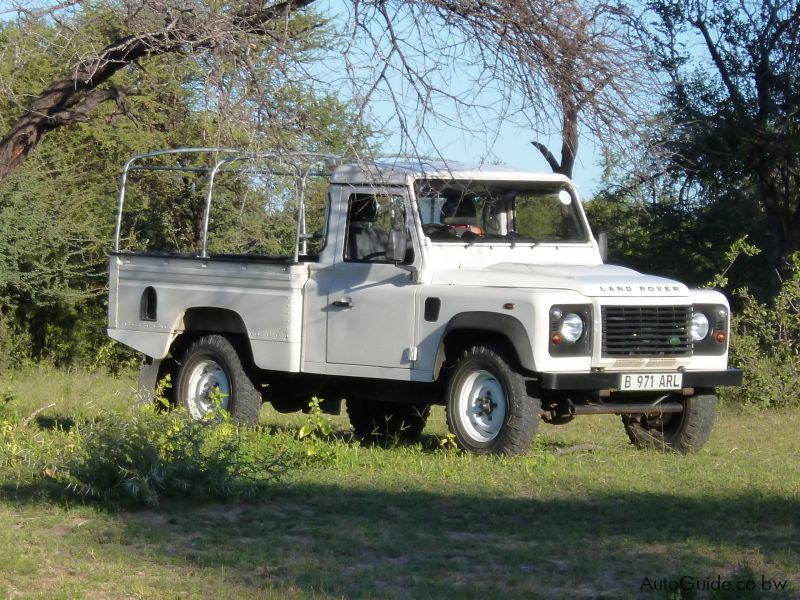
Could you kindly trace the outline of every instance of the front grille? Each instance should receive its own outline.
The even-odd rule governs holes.
[[[625,357],[632,356],[643,357],[688,356],[692,354],[692,344],[690,336],[691,318],[692,311],[690,306],[603,306],[601,310],[602,326],[602,356],[607,357]]]

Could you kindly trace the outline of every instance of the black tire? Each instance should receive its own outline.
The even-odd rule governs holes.
[[[465,351],[455,366],[448,382],[446,405],[447,424],[462,450],[478,454],[502,454],[511,456],[524,454],[528,452],[538,429],[541,402],[539,398],[528,396],[525,379],[497,349],[483,346],[476,346]]]
[[[370,442],[389,444],[397,442],[412,443],[418,440],[426,424],[431,408],[427,405],[395,403],[367,400],[369,399],[347,399],[346,405],[347,413],[352,427],[356,436]]]
[[[228,339],[220,335],[207,335],[198,339],[189,346],[184,355],[179,368],[175,392],[176,402],[180,405],[188,408],[195,419],[202,419],[211,409],[209,396],[213,389],[219,389],[224,396],[221,403],[236,423],[258,423],[262,400],[261,395],[244,368],[238,352]]]
[[[140,403],[154,405],[159,412],[166,411],[172,408],[175,403],[174,385],[176,380],[177,366],[172,357],[161,360],[154,360],[140,368],[137,390],[137,397]]]
[[[700,394],[683,398],[682,402],[684,406],[683,412],[659,415],[649,415],[623,416],[622,420],[627,434],[633,444],[642,448],[652,448],[684,454],[697,452],[703,447],[710,435],[716,415],[717,396],[712,394]]]

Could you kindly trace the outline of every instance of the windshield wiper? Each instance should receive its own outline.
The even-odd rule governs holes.
[[[522,243],[526,245],[530,244],[531,247],[534,247],[540,244],[541,240],[531,238],[523,236],[516,231],[510,231],[505,235],[505,239],[509,240],[511,249],[515,249],[516,245]]]

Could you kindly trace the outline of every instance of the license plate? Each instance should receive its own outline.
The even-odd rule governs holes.
[[[620,385],[619,389],[622,391],[643,391],[678,390],[682,388],[682,373],[656,373],[654,374],[624,374],[620,376]]]

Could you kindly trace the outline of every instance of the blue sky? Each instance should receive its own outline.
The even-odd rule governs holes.
[[[516,168],[550,172],[550,167],[530,142],[534,139],[544,142],[557,157],[560,152],[561,141],[557,131],[548,136],[536,135],[533,129],[521,119],[491,114],[494,107],[502,106],[507,101],[489,82],[478,92],[469,88],[476,73],[464,72],[465,67],[463,63],[444,75],[446,85],[466,95],[474,95],[476,101],[490,109],[469,113],[445,100],[433,101],[440,119],[426,119],[425,126],[428,136],[415,140],[414,150],[421,155],[439,156],[468,163],[493,162]],[[399,135],[398,118],[395,105],[389,101],[378,93],[369,105],[369,116],[381,126],[386,135],[381,140],[381,151],[387,153],[409,152],[409,143]],[[573,177],[582,196],[586,199],[597,188],[601,173],[599,162],[600,154],[593,140],[582,137]],[[326,57],[325,63],[310,69],[326,74],[319,79],[326,81],[344,99],[359,93],[344,75],[344,62],[340,53],[333,53]],[[346,0],[322,0],[314,7],[341,25],[344,21],[346,12],[353,5]],[[417,116],[413,94],[400,99],[406,118],[411,125]],[[0,19],[12,17],[7,0],[0,0]],[[393,84],[398,90],[405,87],[396,77]],[[365,60],[370,53],[368,48],[360,57]],[[336,73],[341,73],[338,79],[329,76]],[[398,20],[397,27],[401,28],[405,25]]]
[[[553,154],[560,156],[561,141],[559,131],[537,135],[532,127],[526,124],[524,118],[500,115],[507,99],[487,80],[478,92],[474,88],[475,70],[470,74],[468,60],[441,76],[442,86],[467,95],[486,108],[482,110],[467,111],[444,98],[433,99],[432,103],[440,118],[426,118],[425,125],[428,135],[414,141],[413,148],[415,152],[424,155],[440,155],[447,158],[472,163],[493,162],[516,168],[550,172],[550,167],[530,142],[535,139],[546,144]],[[390,75],[391,84],[400,95],[391,101],[385,89],[376,93],[369,104],[369,113],[387,135],[381,140],[383,153],[409,152],[409,142],[401,137],[396,102],[401,103],[410,130],[421,112],[414,93],[399,77]],[[601,155],[594,140],[582,137],[573,176],[581,195],[586,199],[597,189],[601,174],[599,163]],[[350,4],[344,0],[325,0],[316,6],[322,13],[332,17],[337,25],[343,24]],[[323,69],[326,73],[345,73],[344,63],[339,52],[328,58]],[[334,85],[344,100],[348,94],[365,93],[342,77]],[[365,64],[372,56],[372,48],[361,48],[362,53],[353,59],[368,73],[370,67]],[[396,25],[399,31],[407,25],[399,17]],[[419,52],[415,58],[424,61],[423,55]]]
[[[429,125],[439,151],[446,158],[475,164],[484,160],[495,161],[508,167],[546,172],[551,172],[550,167],[540,153],[530,143],[535,138],[543,141],[556,156],[560,157],[561,141],[559,136],[553,135],[548,138],[536,137],[530,128],[507,121],[501,123],[498,128],[489,135],[483,135],[454,127]],[[573,174],[573,179],[582,198],[587,199],[598,187],[602,172],[599,162],[602,154],[592,139],[581,138],[578,155]],[[376,106],[375,113],[381,120],[391,123],[396,117],[391,106]],[[383,148],[385,152],[397,152],[402,145],[399,135],[395,134],[385,140]],[[435,154],[435,149],[422,147],[421,154]]]

